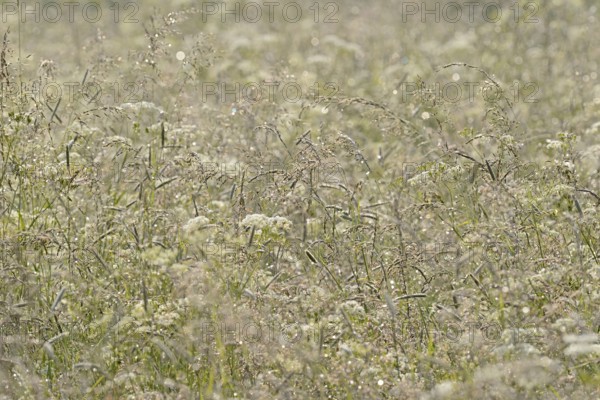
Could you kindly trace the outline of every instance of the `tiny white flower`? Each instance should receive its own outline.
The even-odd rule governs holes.
[[[565,161],[564,163],[563,161],[563,165],[568,171],[573,172],[575,167],[573,163],[569,161]]]

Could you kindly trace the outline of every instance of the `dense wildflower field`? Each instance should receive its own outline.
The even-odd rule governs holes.
[[[600,393],[600,80],[599,16],[597,1],[404,2],[400,1],[262,2],[188,2],[3,2],[0,42],[0,399],[599,399]]]

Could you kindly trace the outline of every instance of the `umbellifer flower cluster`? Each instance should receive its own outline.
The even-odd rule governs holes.
[[[281,233],[289,232],[292,227],[292,222],[286,218],[278,216],[270,217],[266,216],[262,214],[249,214],[244,218],[242,222],[242,226],[247,227],[255,227],[258,234],[262,233],[262,229],[269,229],[274,232]]]

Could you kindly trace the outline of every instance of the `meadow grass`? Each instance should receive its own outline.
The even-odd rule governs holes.
[[[500,21],[423,22],[418,16],[402,22],[401,5],[391,2],[321,4],[317,21],[312,9],[299,21],[224,22],[189,2],[157,3],[139,4],[138,23],[30,23],[10,17],[0,40],[0,211],[0,399],[270,399],[548,399],[598,398],[600,383],[600,180],[600,87],[598,83],[597,8],[592,1],[539,3],[535,23],[525,23],[527,7],[515,22],[509,2],[500,2],[506,14]],[[333,11],[338,22],[323,22]]]

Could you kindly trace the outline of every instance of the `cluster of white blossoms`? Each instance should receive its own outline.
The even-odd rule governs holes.
[[[564,168],[570,172],[574,172],[575,170],[575,166],[572,162],[568,161],[564,161],[562,164],[563,168]]]
[[[546,142],[546,148],[552,150],[561,149],[563,145],[563,144],[561,141],[552,139],[547,139]]]
[[[160,113],[164,113],[163,109],[152,102],[140,101],[141,102],[124,103],[119,106],[126,111],[131,111],[135,113],[138,113],[145,110],[152,111],[156,111]]]
[[[277,216],[271,217],[266,216],[262,214],[249,214],[242,220],[242,225],[246,227],[256,227],[256,233],[260,234],[263,229],[267,228],[273,231],[280,233],[287,232],[291,230],[292,226],[292,222],[286,218]]]
[[[204,216],[198,216],[187,221],[187,222],[183,227],[183,231],[188,234],[192,233],[205,226],[209,224],[210,222],[208,218]]]
[[[286,218],[277,216],[270,218],[270,224],[272,228],[275,228],[275,230],[280,231],[287,232],[291,230],[292,226],[292,222]]]
[[[262,229],[268,226],[269,226],[269,222],[270,218],[262,214],[249,214],[243,219],[242,224],[242,225],[246,227],[250,227],[254,226],[257,229]]]

